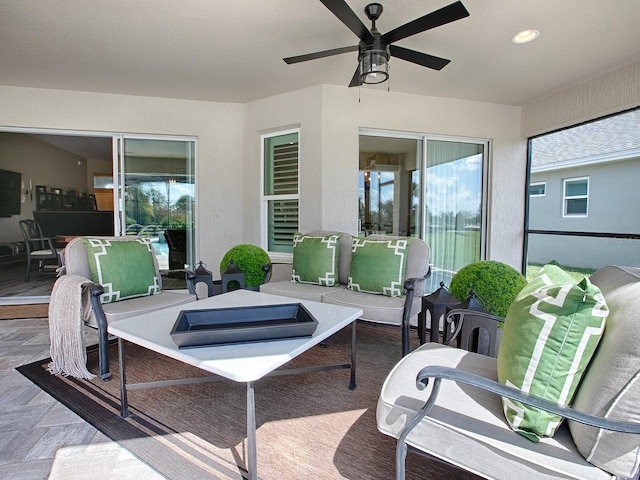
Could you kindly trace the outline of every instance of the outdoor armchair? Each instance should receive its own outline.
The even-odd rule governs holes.
[[[525,393],[518,389],[498,382],[497,359],[436,343],[426,343],[401,360],[389,374],[382,388],[377,407],[377,425],[381,432],[397,439],[396,458],[396,479],[405,479],[405,457],[408,450],[428,455],[485,478],[509,480],[515,478],[548,479],[608,479],[637,478],[640,461],[640,330],[640,268],[624,267],[603,267],[590,277],[593,284],[599,286],[609,311],[603,335],[584,375],[581,379],[569,408]],[[543,437],[536,443],[513,431],[505,419],[502,398],[513,399],[559,415],[565,419],[552,437]]]
[[[98,329],[99,339],[99,359],[100,377],[104,380],[108,380],[111,376],[109,369],[108,342],[107,325],[115,321],[195,301],[197,297],[185,290],[162,290],[162,277],[154,254],[153,256],[153,267],[158,284],[157,293],[150,295],[138,296],[108,303],[103,303],[101,297],[105,292],[105,286],[93,281],[87,248],[80,237],[69,242],[65,250],[65,273],[69,275],[78,275],[86,278],[87,282],[82,286],[89,291],[89,298],[91,305],[91,316],[84,322],[87,326]],[[142,241],[138,236],[121,236],[119,237],[93,237],[103,242]],[[183,270],[188,282],[192,282],[195,277],[194,273]]]

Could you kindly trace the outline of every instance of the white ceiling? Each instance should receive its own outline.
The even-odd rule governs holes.
[[[0,84],[7,85],[242,103],[320,84],[348,85],[357,63],[357,52],[287,66],[281,58],[357,44],[356,36],[318,0],[118,0],[100,1],[78,0],[0,0]],[[451,63],[439,72],[392,58],[389,82],[376,87],[398,92],[516,105],[520,105],[640,58],[640,0],[462,0],[471,16],[399,41],[398,45],[450,59]],[[377,26],[382,33],[446,5],[454,0],[389,0]],[[533,43],[517,46],[510,41],[513,35],[523,29],[539,29],[542,35]],[[346,0],[367,26],[364,8],[368,0]]]

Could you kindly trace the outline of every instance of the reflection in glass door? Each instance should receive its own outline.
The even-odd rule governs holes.
[[[118,204],[119,224],[116,229],[122,234],[144,236],[151,240],[161,270],[193,267],[195,262],[194,253],[194,229],[195,177],[194,173],[195,147],[195,140],[123,137],[121,140],[120,157],[118,164]]]
[[[393,138],[371,135],[360,135],[359,182],[359,236],[367,236],[373,234],[382,234],[408,236],[419,236],[420,217],[418,208],[420,191],[419,186],[420,178],[419,174],[422,154],[422,140],[407,138]]]

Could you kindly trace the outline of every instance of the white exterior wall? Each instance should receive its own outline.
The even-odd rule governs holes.
[[[528,137],[551,131],[635,107],[640,106],[640,60],[626,66],[566,88],[546,97],[522,106],[522,137]]]
[[[508,263],[519,269],[522,255],[526,152],[526,141],[519,136],[520,109],[516,107],[448,99],[383,92],[364,88],[359,89],[325,85],[250,103],[245,110],[246,172],[256,171],[245,177],[245,202],[248,210],[255,209],[245,220],[245,233],[248,240],[256,241],[260,234],[258,205],[260,198],[260,156],[259,133],[294,126],[301,126],[302,156],[300,168],[301,182],[301,231],[313,229],[337,230],[357,233],[357,181],[360,127],[487,139],[491,141],[490,165],[489,232],[488,257]]]
[[[391,93],[378,90],[360,89],[361,102],[358,102],[358,90],[326,86],[323,104],[323,180],[329,190],[350,188],[350,198],[344,195],[324,196],[327,205],[323,219],[327,223],[338,213],[349,232],[357,231],[357,162],[359,146],[358,132],[360,127],[486,139],[490,140],[489,166],[488,235],[487,258],[502,261],[520,269],[522,258],[525,174],[526,170],[526,141],[519,136],[520,108],[516,107],[451,99]],[[335,168],[348,166],[349,170],[343,171],[339,179],[334,179],[332,161]],[[342,205],[349,198],[350,206]]]
[[[360,127],[490,139],[491,143],[490,162],[489,234],[488,257],[520,267],[523,240],[524,186],[526,159],[526,142],[520,135],[520,109],[516,107],[448,99],[391,93],[362,88],[358,103],[358,90],[335,86],[318,86],[261,100],[244,105],[12,87],[0,87],[0,127],[48,128],[100,132],[115,132],[196,136],[198,141],[197,187],[198,191],[197,224],[197,258],[203,260],[214,273],[221,257],[231,245],[243,242],[260,243],[260,133],[299,126],[301,130],[301,229],[323,228],[355,232],[357,225],[357,165]]]

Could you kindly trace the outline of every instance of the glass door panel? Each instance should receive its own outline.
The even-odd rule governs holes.
[[[430,279],[431,284],[430,291],[437,289],[441,281],[449,287],[452,276],[462,267],[481,258],[482,254],[483,216],[483,181],[485,144],[451,141],[427,140],[427,146],[424,188],[425,208],[425,232],[424,239],[431,249],[432,273]]]
[[[123,137],[122,142],[118,180],[120,225],[119,230],[122,234],[144,236],[151,240],[161,270],[182,268],[194,266],[194,227],[195,177],[194,172],[195,140]]]

